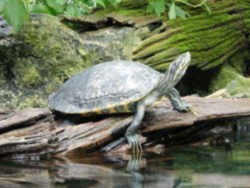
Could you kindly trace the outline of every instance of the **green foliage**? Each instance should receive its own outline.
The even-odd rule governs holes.
[[[177,17],[176,10],[176,6],[174,0],[169,6],[169,12],[168,13],[169,19],[175,19]]]
[[[93,6],[93,2],[92,1],[84,0],[86,1],[80,0],[35,0],[35,3],[32,4],[32,6],[30,6],[29,11],[33,13],[43,13],[50,14],[55,16],[60,15],[74,16],[76,17],[85,14],[89,13],[89,7]]]
[[[11,25],[12,25],[15,30],[18,31],[25,21],[28,20],[29,16],[28,12],[23,1],[21,0],[1,0],[0,7],[0,13],[2,13],[6,21]]]
[[[153,0],[149,1],[149,3],[147,9],[148,12],[154,13],[158,16],[160,16],[164,11],[165,13],[165,0]]]
[[[100,6],[104,8],[106,7],[106,5],[105,1],[101,0],[96,0],[97,7],[98,6]]]
[[[1,0],[0,3],[0,12],[2,12],[4,8],[5,2],[7,0]]]
[[[63,15],[76,17],[91,13],[92,10],[96,8],[104,8],[110,6],[116,7],[124,0],[33,0],[33,3],[34,2],[32,6],[30,6],[30,12],[35,13],[45,13],[57,16],[58,15]]]
[[[212,12],[210,8],[207,3],[204,3],[204,6],[208,13],[211,14]]]
[[[55,14],[61,14],[63,13],[65,9],[65,5],[67,1],[65,0],[45,0],[44,4],[45,3],[48,7],[48,9],[49,9]]]
[[[148,0],[148,5],[147,10],[148,12],[156,14],[158,16],[160,16],[165,13],[166,7],[168,7],[168,15],[169,19],[174,19],[178,17],[185,18],[189,16],[190,16],[190,14],[184,10],[182,8],[179,4],[183,4],[183,5],[195,8],[198,7],[204,6],[205,9],[210,13],[211,13],[211,11],[208,6],[206,2],[208,0],[199,0],[202,1],[198,4],[194,5],[189,2],[189,0]]]
[[[2,14],[9,24],[13,26],[15,30],[19,30],[21,26],[28,18],[29,13],[39,13],[48,14],[56,16],[61,15],[76,17],[91,13],[93,9],[111,7],[118,8],[121,2],[128,0],[0,0],[0,14]],[[210,14],[211,11],[206,2],[208,0],[200,0],[200,3],[195,5],[190,3],[190,0],[147,0],[147,12],[152,13],[158,15],[156,16],[168,15],[169,19],[174,19],[178,17],[185,18],[191,15],[182,8],[186,6],[195,8],[203,6]],[[182,4],[183,6],[179,6]]]

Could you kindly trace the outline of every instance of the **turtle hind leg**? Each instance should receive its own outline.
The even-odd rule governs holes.
[[[132,122],[128,128],[125,134],[126,138],[128,142],[128,143],[132,149],[133,153],[138,153],[142,152],[142,148],[140,140],[140,136],[137,133],[139,127],[141,123],[144,116],[145,110],[145,104],[142,102],[140,102],[137,104],[136,113]]]

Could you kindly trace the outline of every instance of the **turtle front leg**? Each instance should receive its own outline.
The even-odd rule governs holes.
[[[191,110],[191,108],[186,102],[182,101],[179,93],[175,88],[170,88],[172,89],[169,89],[167,94],[166,95],[170,100],[175,110],[182,112],[186,112]]]
[[[140,142],[140,138],[138,134],[137,133],[139,127],[141,123],[144,116],[145,110],[145,104],[143,102],[139,102],[137,105],[137,108],[136,113],[132,122],[130,126],[128,127],[126,132],[125,135],[129,145],[131,146],[133,153],[138,153],[142,151],[142,147]]]

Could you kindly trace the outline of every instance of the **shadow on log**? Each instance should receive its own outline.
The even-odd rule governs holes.
[[[30,108],[22,111],[5,113],[2,109],[0,112],[0,152],[1,158],[16,159],[39,159],[45,157],[71,157],[78,152],[89,151],[99,151],[108,144],[122,137],[128,124],[132,121],[132,115],[124,115],[108,116],[98,120],[94,119],[83,123],[79,123],[75,125],[68,125],[61,119],[55,121],[53,115],[47,108]],[[142,135],[146,137],[144,145],[144,149],[150,146],[154,145],[154,141],[164,140],[168,143],[168,135],[181,135],[187,136],[192,131],[198,129],[202,129],[200,122],[208,122],[212,120],[224,119],[246,116],[250,116],[250,99],[221,99],[193,97],[185,97],[184,100],[190,104],[197,115],[190,112],[186,113],[180,113],[173,110],[169,101],[165,99],[156,106],[148,109],[141,127]],[[117,149],[113,151],[127,152],[128,148],[127,144],[123,144]]]

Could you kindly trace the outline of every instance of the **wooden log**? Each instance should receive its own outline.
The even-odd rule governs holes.
[[[178,127],[189,126],[193,125],[197,122],[230,117],[245,116],[250,115],[249,112],[250,99],[224,99],[208,98],[192,97],[183,98],[190,104],[191,104],[192,108],[196,115],[192,114],[191,112],[187,113],[182,113],[172,110],[168,112],[159,113],[158,108],[163,108],[167,109],[172,107],[168,100],[166,103],[162,103],[156,108],[151,109],[157,113],[150,113],[153,115],[151,119],[146,122],[147,126],[143,130],[144,133],[149,132],[165,129],[171,127]]]
[[[12,129],[17,127],[15,126],[23,126],[27,124],[32,124],[32,122],[37,121],[40,119],[50,115],[52,113],[47,109],[35,109],[33,108],[31,109],[28,108],[18,113],[9,114],[9,115],[5,117],[6,119],[1,120],[0,133],[2,133],[9,129],[9,128]]]
[[[104,117],[97,119],[94,117],[86,122],[70,125],[66,123],[61,119],[57,120],[52,120],[49,109],[34,109],[30,108],[19,112],[13,113],[6,119],[0,120],[0,130],[3,130],[0,134],[0,156],[3,158],[12,158],[17,159],[47,157],[55,156],[59,157],[66,156],[70,157],[78,152],[89,151],[100,151],[101,148],[109,143],[122,137],[126,128],[132,120],[132,115],[117,115]],[[174,111],[169,101],[165,99],[155,106],[148,109],[141,128],[142,134],[147,137],[155,132],[170,130],[177,127],[187,127],[195,125],[199,122],[231,117],[250,116],[250,99],[220,99],[212,98],[186,97],[182,99],[187,101],[192,107],[196,114],[195,116],[192,112],[184,113]],[[166,137],[168,134],[163,134],[159,137]],[[127,145],[125,150],[127,151]]]

